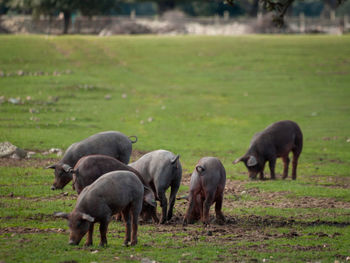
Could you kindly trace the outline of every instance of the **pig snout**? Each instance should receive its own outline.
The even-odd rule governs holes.
[[[71,233],[70,238],[68,244],[71,245],[79,245],[80,242],[83,236],[81,236],[74,234]]]
[[[51,188],[51,190],[56,190],[56,189],[55,185],[52,185]]]
[[[77,243],[73,240],[69,240],[69,245],[77,245]]]
[[[257,173],[249,173],[249,176],[250,180],[256,180],[257,178]]]

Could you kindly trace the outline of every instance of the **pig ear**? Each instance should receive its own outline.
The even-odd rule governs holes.
[[[196,171],[199,173],[201,173],[206,170],[205,169],[203,166],[199,165],[196,166]]]
[[[242,156],[242,157],[236,159],[233,163],[234,164],[236,164],[242,161],[245,161],[243,160],[247,157],[246,156]]]
[[[145,191],[144,198],[144,202],[145,202],[153,207],[156,207],[157,206],[154,196],[153,192],[148,188],[149,187],[144,186],[144,193]]]
[[[56,217],[59,217],[67,219],[69,219],[69,213],[59,212],[58,212],[54,213],[55,218]]]
[[[171,161],[172,165],[173,164],[179,159],[180,155],[176,155]]]
[[[69,173],[73,171],[72,166],[71,168],[68,164],[64,164],[63,163],[62,168],[66,173]]]
[[[51,164],[53,165],[50,165],[44,168],[47,169],[55,169],[56,168],[56,164]]]
[[[93,222],[96,220],[91,216],[85,213],[81,213],[82,215],[82,219],[86,220],[92,223]]]
[[[249,158],[247,162],[247,166],[250,167],[254,166],[258,164],[257,159],[252,155],[250,156],[249,157]]]

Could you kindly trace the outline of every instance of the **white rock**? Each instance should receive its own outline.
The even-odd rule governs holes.
[[[20,98],[9,98],[8,101],[9,102],[13,104],[20,104]]]
[[[58,157],[62,156],[63,155],[63,151],[61,149],[57,148],[51,148],[49,151],[50,154],[55,153],[56,153]]]
[[[0,157],[4,157],[8,156],[12,154],[16,151],[17,147],[12,144],[9,142],[1,142],[0,145]]]

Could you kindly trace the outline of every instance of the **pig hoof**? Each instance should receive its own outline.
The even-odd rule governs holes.
[[[123,245],[126,247],[130,246],[129,245],[129,241],[124,241]]]
[[[219,225],[224,225],[226,221],[224,218],[218,218],[214,221]]]
[[[209,222],[205,222],[207,221],[203,222],[203,226],[206,228],[210,226]]]
[[[107,243],[100,243],[99,245],[100,247],[104,247],[107,246]]]
[[[91,243],[85,243],[84,246],[87,247],[91,246],[93,244]]]
[[[137,241],[133,241],[129,244],[132,246],[135,246],[137,243]]]

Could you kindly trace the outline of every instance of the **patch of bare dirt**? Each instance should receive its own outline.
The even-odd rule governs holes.
[[[0,166],[5,167],[29,167],[40,168],[44,168],[52,164],[57,162],[57,159],[51,158],[46,159],[36,158],[23,159],[5,158],[0,158]]]
[[[137,160],[145,154],[149,152],[147,151],[141,151],[133,149],[132,152],[130,159],[130,162],[133,162]]]
[[[350,177],[334,176],[317,175],[313,175],[309,177],[309,181],[318,183],[325,187],[338,188],[350,189]]]
[[[43,229],[24,227],[7,227],[3,228],[0,228],[0,234],[9,233],[19,234],[36,233],[61,233],[68,232],[64,229],[58,228],[59,229],[53,228]]]
[[[192,224],[185,226],[182,225],[182,214],[176,214],[172,220],[165,225],[158,225],[153,229],[148,231],[150,235],[165,233],[171,233],[171,239],[179,240],[186,245],[190,246],[200,240],[217,244],[238,243],[244,241],[251,242],[255,242],[258,240],[268,240],[282,238],[292,239],[306,235],[314,235],[320,237],[336,238],[340,233],[327,234],[322,232],[305,234],[295,229],[297,227],[301,226],[305,227],[309,226],[328,225],[343,227],[349,226],[350,223],[321,221],[319,220],[309,222],[301,221],[274,216],[256,216],[252,215],[242,216],[226,216],[227,222],[223,225],[219,225],[214,222],[213,217],[211,217],[212,222],[209,226],[205,226],[200,223]],[[282,233],[270,227],[276,228],[281,227],[289,227],[289,232]],[[120,230],[119,233],[114,233],[117,237],[122,237],[123,234]]]

